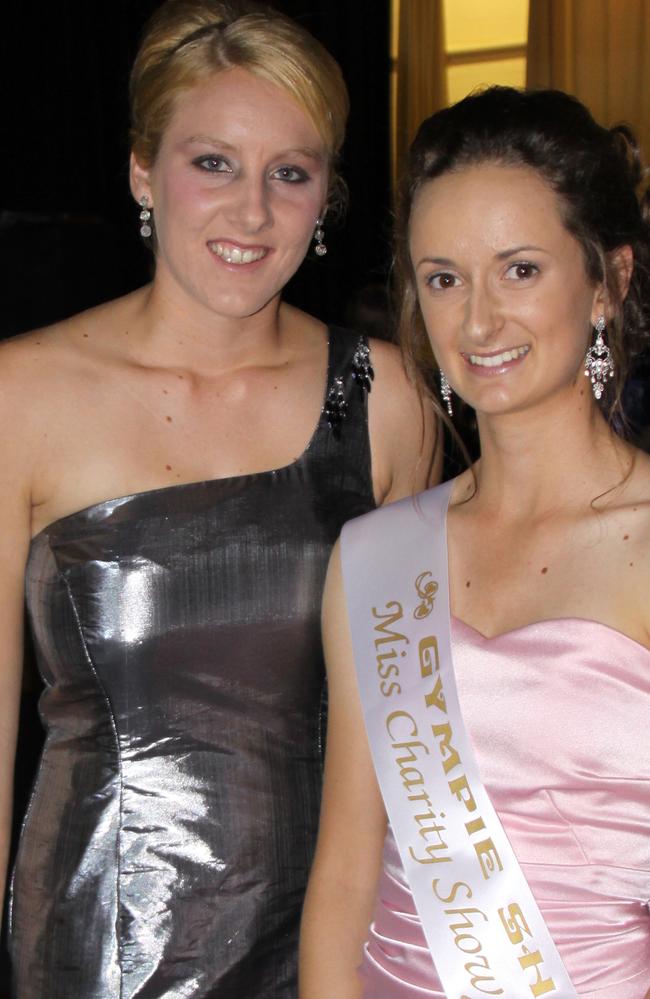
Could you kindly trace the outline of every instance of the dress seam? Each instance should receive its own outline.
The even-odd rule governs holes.
[[[123,967],[122,938],[120,929],[121,903],[120,889],[121,881],[121,861],[122,857],[121,838],[123,823],[123,791],[124,785],[122,759],[115,713],[108,693],[98,674],[94,663],[88,649],[75,598],[68,580],[57,565],[57,570],[69,596],[70,604],[86,661],[90,669],[107,707],[115,742],[119,779],[119,822],[116,847],[116,896],[117,924],[115,928],[116,932],[119,976],[119,996],[115,999],[124,999],[123,986]]]

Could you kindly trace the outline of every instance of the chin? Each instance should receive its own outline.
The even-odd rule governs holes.
[[[230,320],[244,320],[253,317],[261,312],[275,299],[279,296],[279,292],[275,292],[269,296],[261,296],[259,297],[225,301],[221,300],[208,300],[207,304],[211,311],[217,315]]]

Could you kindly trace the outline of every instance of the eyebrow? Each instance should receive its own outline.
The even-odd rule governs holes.
[[[540,246],[526,244],[509,248],[496,254],[496,259],[504,260],[513,255],[526,251],[533,251],[546,253],[549,252]],[[424,256],[415,264],[416,269],[423,264],[428,264],[436,266],[454,267],[458,265],[450,258]]]
[[[211,136],[200,134],[193,135],[182,141],[185,146],[193,143],[203,143],[234,151],[237,148],[224,140]]]
[[[217,147],[229,151],[236,152],[238,147],[228,142],[217,137],[200,134],[189,137],[183,141],[184,146],[194,143],[203,143]],[[288,149],[282,150],[273,158],[281,158],[292,155],[299,154],[315,160],[322,161],[325,157],[324,153],[317,151],[310,147],[293,147]]]
[[[437,266],[443,266],[452,267],[456,266],[454,262],[450,258],[431,257],[425,256],[419,260],[415,266],[416,269],[423,264],[431,264]]]
[[[505,259],[513,255],[526,251],[533,251],[546,253],[547,251],[542,247],[534,245],[525,244],[525,245],[516,246],[497,253],[497,259]]]

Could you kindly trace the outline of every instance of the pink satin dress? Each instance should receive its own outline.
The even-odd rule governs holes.
[[[628,637],[602,624],[578,619],[544,621],[489,639],[458,620],[452,620],[452,641],[460,703],[484,781],[580,999],[643,999],[650,985],[650,652]],[[366,999],[445,999],[428,950],[392,834],[388,829],[375,913],[360,972]]]

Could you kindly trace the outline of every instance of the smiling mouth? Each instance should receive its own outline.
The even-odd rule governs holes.
[[[249,264],[260,260],[267,255],[268,249],[261,247],[244,249],[240,247],[219,242],[209,242],[208,246],[212,253],[223,259],[226,263],[238,265]]]
[[[529,352],[530,348],[528,345],[507,350],[497,354],[488,355],[468,354],[464,354],[465,358],[470,364],[482,367],[498,367],[509,362],[515,361],[524,356]]]

